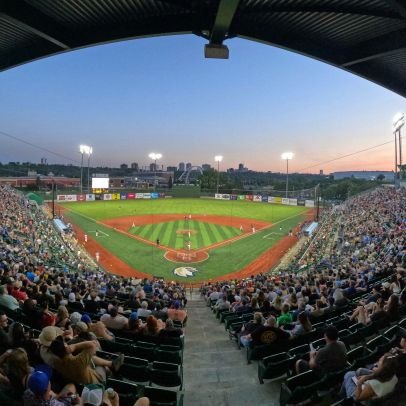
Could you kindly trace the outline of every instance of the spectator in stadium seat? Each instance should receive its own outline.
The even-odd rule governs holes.
[[[148,303],[147,301],[143,301],[141,302],[141,306],[137,311],[138,317],[142,317],[145,318],[152,314],[151,313],[152,311],[148,309]]]
[[[143,327],[143,325],[142,320],[138,318],[138,316],[137,312],[132,312],[129,317],[128,325],[128,329],[130,333],[136,334],[142,331]]]
[[[55,325],[58,327],[63,328],[64,328],[66,324],[69,320],[69,313],[66,307],[67,306],[60,305],[57,312]]]
[[[290,312],[290,307],[288,304],[284,304],[282,307],[281,311],[281,315],[277,318],[277,323],[279,328],[280,327],[284,325],[289,324],[293,322],[292,314]]]
[[[118,314],[118,310],[117,307],[112,307],[110,310],[109,314],[104,314],[100,319],[100,320],[106,327],[111,329],[118,330],[126,329],[128,326],[128,319],[122,315]]]
[[[143,335],[152,336],[157,336],[162,328],[164,327],[163,322],[160,320],[155,318],[155,317],[151,315],[147,317],[146,322],[146,323],[141,331]]]
[[[152,310],[151,315],[152,315],[158,319],[161,319],[162,321],[166,321],[167,317],[167,312],[163,310],[160,302],[156,302],[154,306],[156,307],[154,308],[156,309]]]
[[[222,310],[228,310],[230,307],[230,303],[227,299],[227,295],[225,294],[223,294],[217,301],[215,305],[214,306],[215,309]]]
[[[80,403],[80,398],[76,396],[76,387],[72,384],[66,385],[58,395],[51,390],[51,382],[49,377],[44,371],[35,371],[28,380],[28,387],[23,395],[24,406],[68,406]]]
[[[19,309],[19,304],[16,298],[8,294],[4,286],[0,286],[0,305],[7,308],[11,310],[15,310]]]
[[[298,360],[296,363],[296,372],[301,373],[310,369],[318,371],[322,373],[337,371],[343,369],[347,363],[347,351],[344,343],[338,341],[338,332],[336,328],[330,325],[325,330],[324,337],[327,345],[317,351],[312,351],[310,354],[310,358],[309,362],[302,360]]]
[[[107,368],[112,369],[116,371],[120,368],[124,361],[124,355],[120,354],[114,361],[111,361],[100,358],[95,355],[97,348],[97,343],[93,341],[87,341],[76,344],[70,345],[65,344],[62,337],[58,336],[51,344],[50,349],[57,357],[54,363],[54,367],[66,380],[80,384],[105,383],[108,372]],[[77,352],[77,356],[72,354]],[[92,364],[96,366],[94,370]]]
[[[277,323],[275,317],[271,315],[268,318],[265,324],[260,326],[254,331],[250,334],[252,341],[252,346],[263,345],[267,345],[272,344],[274,347],[287,342],[290,337],[290,334],[277,327]]]
[[[182,329],[174,327],[173,321],[171,319],[167,319],[165,324],[165,328],[161,329],[159,332],[159,337],[166,337],[164,338],[171,337],[179,337],[183,335],[183,333]]]
[[[387,305],[386,304],[385,308],[389,321],[391,322],[395,321],[399,319],[399,298],[396,294],[392,294],[389,298]]]
[[[84,322],[88,327],[88,329],[89,333],[93,333],[97,338],[98,339],[104,339],[110,341],[114,341],[115,337],[114,336],[107,328],[105,324],[101,321],[97,321],[93,323],[89,315],[85,314],[81,316],[80,321]]]
[[[175,321],[179,321],[185,324],[187,320],[187,311],[182,309],[180,309],[180,303],[179,301],[175,301],[168,310],[167,313],[168,318]]]
[[[310,332],[312,329],[312,325],[309,318],[307,313],[305,311],[301,311],[303,312],[299,313],[297,322],[294,325],[293,329],[289,331],[292,336],[292,338],[297,337],[306,333]]]
[[[240,339],[240,343],[245,347],[249,347],[251,345],[252,341],[252,334],[256,329],[264,324],[263,314],[259,312],[255,312],[254,315],[253,320],[250,321],[242,326],[239,339]]]
[[[364,401],[371,399],[379,399],[393,392],[398,381],[396,374],[396,371],[398,367],[398,358],[396,355],[386,354],[379,359],[376,369],[372,370],[361,368],[356,371],[350,371],[345,374],[341,392],[342,396],[351,397],[357,402]]]

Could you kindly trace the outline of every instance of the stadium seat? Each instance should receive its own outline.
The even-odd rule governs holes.
[[[323,381],[315,372],[311,370],[289,378],[284,382],[282,384],[280,390],[280,405],[283,406],[290,404],[295,404],[303,402],[306,400],[311,400],[317,397],[317,391],[323,387]]]
[[[149,368],[150,385],[154,384],[159,386],[168,387],[179,387],[182,391],[183,381],[181,371],[181,367],[176,364],[154,361]]]
[[[258,375],[259,381],[262,385],[264,383],[263,379],[272,379],[277,378],[289,373],[289,369],[292,363],[294,358],[287,353],[285,352],[277,354],[266,357],[259,361],[258,368]]]
[[[376,323],[371,323],[358,329],[358,332],[365,341],[369,338],[375,335],[378,331],[378,327]]]
[[[372,352],[376,351],[378,356],[381,356],[392,348],[394,343],[393,338],[390,340],[385,337],[385,336],[381,335],[369,340],[366,344],[366,348],[370,350]],[[395,339],[396,341],[396,336]]]
[[[137,399],[139,398],[140,386],[136,384],[115,379],[109,378],[106,383],[106,386],[114,389],[118,393],[119,397],[120,406],[133,406]]]
[[[124,359],[124,362],[119,371],[119,376],[124,379],[134,382],[141,383],[145,383],[149,382],[149,371],[148,367],[149,365],[148,360],[134,357],[130,357],[126,356]]]
[[[151,362],[155,359],[155,349],[157,348],[156,344],[145,342],[138,341],[134,344],[133,349],[133,353],[132,355],[139,358],[146,359]]]
[[[182,351],[176,348],[174,349],[167,348],[171,346],[161,346],[155,349],[154,358],[155,361],[167,362],[176,364],[181,365],[182,363]]]
[[[350,350],[352,345],[358,345],[363,339],[361,335],[360,335],[358,331],[354,331],[352,332],[348,329],[344,330],[339,331],[339,340],[343,342],[346,346],[347,350]]]
[[[146,386],[143,390],[143,396],[147,397],[150,401],[150,406],[183,406],[183,394],[178,394],[177,392],[154,387]],[[179,400],[177,399],[179,395]]]

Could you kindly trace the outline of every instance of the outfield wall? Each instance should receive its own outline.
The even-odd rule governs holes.
[[[170,198],[173,197],[163,193],[159,193],[155,192],[151,193],[130,193],[120,192],[122,193],[98,194],[79,194],[57,195],[57,202],[72,202],[95,201],[127,200],[154,199]],[[216,193],[213,199],[220,200],[233,201],[242,200],[256,202],[279,204],[294,206],[315,207],[315,201],[313,200],[296,198],[286,198],[258,195],[241,195]]]

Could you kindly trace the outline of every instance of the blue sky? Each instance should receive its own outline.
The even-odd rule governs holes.
[[[184,35],[133,40],[79,50],[40,60],[0,73],[0,130],[79,161],[78,144],[89,143],[94,148],[93,164],[115,166],[123,163],[137,162],[142,166],[149,165],[148,152],[162,152],[164,166],[185,162],[214,164],[214,154],[224,155],[223,168],[236,167],[240,162],[253,169],[261,170],[284,171],[285,165],[279,157],[283,151],[293,151],[296,155],[290,166],[291,170],[310,172],[361,169],[393,170],[394,143],[328,164],[322,162],[392,140],[391,119],[396,112],[405,110],[404,98],[359,77],[303,56],[247,40],[233,39],[227,43],[230,49],[230,60],[211,60],[203,58],[203,48],[206,41],[198,37]],[[43,155],[51,163],[68,161],[12,140],[0,134],[0,162],[25,161],[38,162]]]

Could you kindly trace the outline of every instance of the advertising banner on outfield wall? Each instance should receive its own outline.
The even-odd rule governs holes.
[[[253,201],[253,195],[246,195],[245,198],[247,200]]]
[[[126,200],[127,198],[127,193],[121,192],[120,195],[120,200]]]
[[[165,198],[166,196],[166,194],[161,192],[160,194],[159,192],[159,198]]]
[[[103,196],[103,200],[112,200],[112,194],[104,194]]]
[[[268,199],[268,203],[274,203],[274,197],[273,196],[269,196]]]
[[[68,201],[77,201],[77,196],[76,194],[74,195],[65,195],[65,200]]]
[[[230,196],[230,200],[237,200],[237,195],[235,195],[231,194]]]
[[[297,199],[289,198],[289,205],[293,206],[297,206]]]
[[[289,205],[289,198],[282,198],[282,204],[285,205]]]
[[[262,200],[261,198],[262,202],[268,202],[268,196],[262,196]]]
[[[215,195],[215,199],[222,200],[230,200],[230,195],[228,194],[220,194],[216,193]]]
[[[314,201],[315,200],[305,200],[305,206],[308,207],[313,207],[315,206]]]
[[[280,197],[274,197],[274,203],[281,204],[282,202],[282,198]]]
[[[95,200],[102,200],[103,196],[102,194],[96,194],[95,196]]]
[[[151,197],[149,198],[154,199],[158,199],[159,197],[159,193],[155,192],[154,192],[150,194]]]
[[[136,199],[143,199],[144,197],[144,193],[136,193],[135,196]]]
[[[256,202],[261,202],[262,200],[262,196],[260,195],[254,195],[253,197],[253,201]]]
[[[238,195],[238,200],[245,200],[245,195]]]
[[[151,193],[144,193],[143,195],[143,199],[151,199]]]
[[[127,199],[134,199],[136,198],[136,194],[134,193],[127,193]]]
[[[65,200],[65,195],[57,195],[57,201],[65,201],[66,199]]]
[[[305,199],[297,199],[297,206],[305,206]]]
[[[86,201],[94,201],[95,199],[95,195],[93,194],[86,194]]]
[[[112,200],[120,200],[120,193],[113,193],[112,196]]]
[[[86,195],[84,194],[78,194],[77,197],[77,201],[85,201],[86,199]]]

